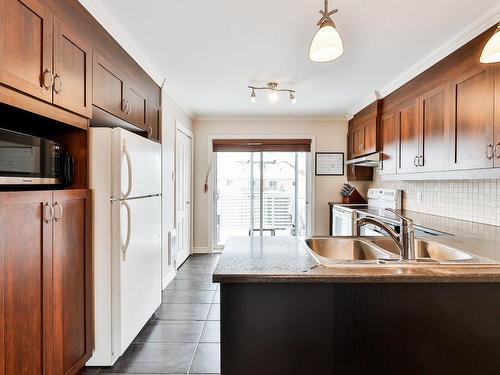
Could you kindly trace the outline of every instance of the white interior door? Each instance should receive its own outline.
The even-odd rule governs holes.
[[[192,245],[192,178],[193,168],[192,164],[193,158],[193,140],[191,135],[181,129],[177,129],[176,138],[176,221],[177,243],[177,255],[175,264],[178,269],[191,253]]]

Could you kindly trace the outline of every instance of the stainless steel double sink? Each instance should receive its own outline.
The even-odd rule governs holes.
[[[313,237],[304,240],[305,246],[318,263],[327,267],[332,267],[344,264],[358,265],[369,264],[381,264],[385,263],[387,259],[396,260],[399,258],[399,249],[392,239],[385,237]],[[497,262],[468,253],[441,243],[424,239],[415,239],[415,246],[417,261],[411,264],[460,265],[475,265],[498,264]]]

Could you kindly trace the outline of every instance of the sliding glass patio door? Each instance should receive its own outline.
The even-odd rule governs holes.
[[[215,174],[213,235],[215,247],[223,247],[228,237],[233,236],[303,236],[307,234],[309,221],[309,152],[216,152],[215,157],[214,170]]]

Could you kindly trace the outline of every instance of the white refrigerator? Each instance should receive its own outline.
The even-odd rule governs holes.
[[[95,349],[92,358],[87,362],[87,366],[111,366],[121,356],[161,303],[161,145],[130,132],[119,128],[90,128],[91,178],[90,184],[93,191],[94,286],[95,314]]]

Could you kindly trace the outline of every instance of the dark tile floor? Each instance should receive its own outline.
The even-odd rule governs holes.
[[[220,370],[220,297],[218,285],[211,282],[211,275],[218,261],[218,255],[193,255],[182,265],[174,279],[163,292],[161,305],[152,318],[139,334],[126,352],[116,363],[113,367],[91,368],[84,368],[80,374],[149,374],[218,374]]]

